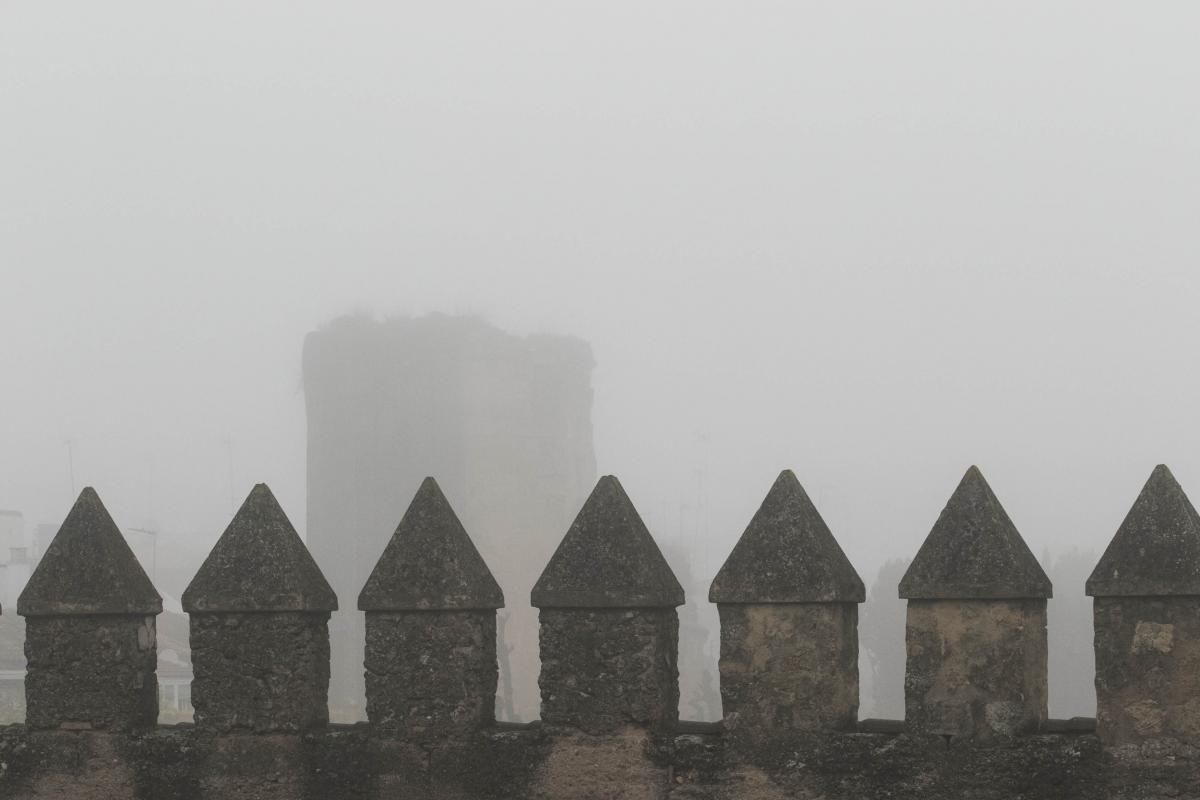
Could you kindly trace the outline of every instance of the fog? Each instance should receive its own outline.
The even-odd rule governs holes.
[[[305,334],[342,314],[473,313],[513,333],[560,332],[588,340],[595,355],[593,423],[599,473],[617,474],[657,538],[689,553],[697,581],[710,581],[781,468],[794,469],[869,587],[886,560],[912,558],[967,465],[978,463],[1036,555],[1103,550],[1155,463],[1167,462],[1186,489],[1200,494],[1198,340],[1200,164],[1200,8],[1191,3],[702,3],[618,4],[24,3],[0,4],[0,454],[0,508],[20,509],[28,523],[60,522],[80,487],[94,484],[119,524],[160,530],[159,563],[193,573],[253,483],[267,481],[303,534],[306,444],[299,358]],[[527,603],[529,586],[503,586],[510,605]],[[1057,596],[1082,594],[1080,585],[1055,585]]]

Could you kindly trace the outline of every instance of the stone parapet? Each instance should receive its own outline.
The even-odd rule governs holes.
[[[1046,719],[1046,606],[1050,583],[978,470],[968,470],[899,586],[907,605],[906,720],[857,720],[857,619],[862,583],[793,474],[782,473],[712,584],[721,623],[721,723],[695,723],[678,720],[678,583],[622,487],[611,477],[600,480],[531,593],[541,615],[541,721],[525,725],[498,723],[494,716],[497,670],[496,612],[504,596],[435,482],[423,483],[357,600],[369,630],[365,661],[370,721],[352,726],[328,725],[327,695],[330,655],[327,623],[338,601],[267,487],[255,486],[182,598],[191,618],[195,726],[155,727],[155,619],[162,602],[92,490],[81,495],[17,604],[26,621],[28,725],[0,728],[0,798],[103,798],[107,800],[379,800],[398,796],[438,800],[758,800],[858,798],[941,800],[1073,799],[1154,800],[1200,796],[1200,599],[1194,577],[1200,519],[1168,470],[1156,469],[1087,584],[1094,601],[1098,719]]]
[[[214,736],[192,726],[163,727],[138,735],[93,731],[32,731],[22,726],[0,727],[0,797],[13,800],[382,800],[399,797],[427,800],[906,800],[1172,800],[1200,796],[1200,750],[1179,744],[1108,749],[1090,732],[1029,735],[996,747],[966,739],[947,743],[942,737],[890,732],[830,732],[779,739],[752,763],[739,757],[718,726],[701,726],[658,737],[628,729],[600,737],[566,729],[554,732],[536,725],[492,725],[468,742],[418,747],[396,739],[373,737],[368,726],[332,726],[305,736],[233,734]]]

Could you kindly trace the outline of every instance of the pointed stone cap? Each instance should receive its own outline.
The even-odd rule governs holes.
[[[83,490],[18,598],[17,611],[21,616],[54,616],[107,614],[156,615],[162,612],[162,600],[93,488],[88,487]]]
[[[435,480],[428,476],[422,483],[358,597],[358,610],[371,611],[498,609],[504,607],[502,591]]]
[[[1052,597],[1051,582],[1015,527],[977,467],[972,466],[967,472],[942,512],[899,585],[899,597],[909,599],[1036,599]]]
[[[328,612],[338,609],[336,596],[269,488],[264,484],[257,484],[253,489],[200,568],[181,598],[184,611],[191,613],[218,612],[266,612],[285,611]]]
[[[1086,594],[1092,596],[1200,596],[1200,516],[1166,465],[1159,465],[1153,472],[1086,583]]]
[[[684,604],[684,592],[623,488],[614,476],[601,477],[532,590],[531,605],[540,608],[675,607]]]
[[[790,603],[860,603],[865,601],[865,589],[862,581],[792,471],[783,470],[710,586],[709,601],[715,603],[755,604]]]

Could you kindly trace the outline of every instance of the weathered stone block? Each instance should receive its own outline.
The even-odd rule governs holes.
[[[807,603],[762,605],[718,604],[721,629],[720,676],[725,725],[737,742],[751,747],[793,731],[825,729],[853,729],[856,722],[859,694],[857,625],[857,603]]]
[[[417,740],[468,735],[493,721],[498,677],[495,610],[464,611],[439,611],[367,612],[365,661],[367,712],[374,728],[381,733]]]
[[[534,776],[526,796],[531,800],[664,800],[672,783],[665,764],[655,763],[646,756],[653,744],[646,731],[636,728],[628,728],[602,736],[591,736],[577,732],[556,736],[540,768]]]
[[[1106,744],[1124,745],[1157,738],[1200,739],[1200,596],[1176,596],[1172,597],[1095,597],[1094,604],[1098,733]]]
[[[911,728],[927,733],[985,738],[1003,737],[1036,731],[1047,716],[1047,659],[1046,600],[1040,599],[1002,600],[909,600],[907,615],[907,667],[905,681],[906,720]]]
[[[678,720],[678,618],[674,608],[634,608],[574,609],[544,608],[540,612],[540,624],[542,719],[547,724],[573,726],[590,733],[610,732],[632,725],[655,728],[673,724]]]
[[[33,728],[76,727],[124,731],[154,726],[157,720],[156,633],[154,616],[106,615],[83,616],[35,616],[27,618],[25,639],[27,724]]]
[[[258,732],[298,732],[321,726],[328,722],[329,644],[328,613],[296,612],[228,612],[224,613],[192,613],[190,631],[193,671],[192,696],[196,725],[221,731],[243,729]]]

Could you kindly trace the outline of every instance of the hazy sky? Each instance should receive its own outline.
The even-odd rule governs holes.
[[[781,467],[793,467],[865,578],[887,557],[913,554],[967,465],[978,462],[1035,552],[1075,544],[1102,550],[1154,464],[1164,462],[1199,497],[1200,297],[1200,6],[1194,3],[952,3],[60,3],[0,1],[0,507],[23,509],[31,522],[60,518],[73,501],[67,443],[73,441],[75,488],[94,483],[121,524],[157,526],[197,564],[253,482],[267,481],[303,530],[305,447],[299,365],[303,334],[340,313],[474,312],[514,332],[557,331],[587,338],[596,353],[595,429],[600,470],[618,474],[658,537],[679,535],[679,505],[704,497],[709,530],[691,531],[698,575],[714,573]]]

